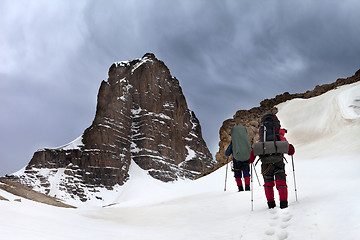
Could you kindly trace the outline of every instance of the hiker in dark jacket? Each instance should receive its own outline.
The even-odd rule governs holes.
[[[264,180],[264,189],[267,200],[268,207],[273,208],[276,206],[274,196],[274,190],[273,188],[275,185],[279,193],[280,208],[288,208],[288,193],[286,181],[285,164],[283,160],[284,159],[283,154],[279,153],[274,153],[272,154],[259,155],[262,163],[261,166],[261,170]],[[276,141],[286,141],[284,135],[287,131],[284,129],[280,129],[280,123],[278,122],[278,129],[276,134]],[[293,145],[289,144],[287,155],[292,155],[295,153],[295,149]],[[254,154],[254,148],[250,155],[250,163],[253,163],[256,157]],[[278,121],[275,115],[272,116]]]
[[[249,159],[251,148],[250,142],[248,136],[246,128],[243,126],[236,126],[231,129],[231,135],[232,139],[230,144],[225,153],[225,156],[229,157],[232,153],[234,159],[232,159],[234,175],[238,188],[239,192],[244,190],[242,182],[242,176],[244,179],[245,187],[245,191],[250,191],[250,176]]]

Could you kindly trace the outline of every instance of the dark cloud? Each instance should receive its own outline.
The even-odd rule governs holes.
[[[213,154],[217,152],[218,131],[223,121],[240,109],[248,109],[258,105],[262,99],[272,97],[283,92],[303,92],[323,83],[330,83],[340,77],[347,77],[359,69],[360,55],[359,15],[357,11],[360,5],[356,0],[334,1],[244,1],[228,0],[222,1],[194,0],[94,1],[27,1],[13,0],[0,2],[0,89],[0,132],[1,164],[0,175],[13,172],[26,165],[37,148],[63,145],[79,136],[91,123],[95,114],[96,96],[101,80],[107,79],[107,72],[112,62],[140,58],[147,52],[152,52],[168,66],[172,74],[179,79],[190,108],[194,110],[202,125],[203,134]]]

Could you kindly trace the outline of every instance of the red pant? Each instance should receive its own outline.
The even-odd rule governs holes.
[[[236,177],[238,178],[235,178],[237,183],[237,186],[242,186],[242,179],[240,177]],[[249,187],[250,183],[250,177],[246,177],[244,178],[245,184],[246,185],[248,185]]]
[[[278,189],[280,201],[287,201],[288,193],[286,181],[279,179],[278,179],[276,180],[275,181],[277,190]],[[270,182],[265,182],[264,187],[266,197],[268,202],[272,202],[275,201],[274,196],[274,192],[273,187],[275,186],[274,181]]]

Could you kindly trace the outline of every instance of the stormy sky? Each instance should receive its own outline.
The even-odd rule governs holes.
[[[0,0],[0,176],[12,173],[24,167],[37,149],[45,147],[58,147],[76,139],[91,124],[95,114],[97,93],[102,80],[106,80],[109,67],[113,62],[141,58],[146,52],[152,52],[167,65],[171,72],[179,81],[190,109],[194,111],[202,126],[203,136],[213,156],[218,151],[218,132],[223,121],[233,116],[237,110],[255,108],[263,98],[271,98],[286,91],[294,93],[313,89],[317,85],[332,82],[339,78],[352,76],[360,67],[360,1],[354,0],[303,0],[299,1],[269,0],[250,1],[244,0],[134,0],[101,1],[30,0]]]

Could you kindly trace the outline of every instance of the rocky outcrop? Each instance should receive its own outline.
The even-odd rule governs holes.
[[[259,107],[255,107],[249,110],[240,110],[236,112],[232,119],[228,119],[224,121],[219,131],[220,138],[219,145],[219,151],[217,152],[215,157],[218,163],[217,167],[223,166],[228,161],[225,156],[225,149],[229,146],[231,139],[230,134],[230,130],[233,126],[238,125],[243,125],[247,128],[250,140],[252,144],[258,140],[258,136],[259,120],[262,116],[268,113],[274,113],[276,114],[278,110],[275,106],[279,104],[295,98],[302,98],[306,99],[318,96],[331,90],[343,85],[350,84],[355,82],[360,81],[360,70],[358,70],[354,76],[346,78],[339,78],[335,83],[320,85],[322,86],[317,85],[313,90],[302,93],[291,94],[286,92],[271,99],[266,99],[261,102]]]
[[[76,208],[73,206],[69,205],[62,202],[58,199],[49,196],[35,191],[17,182],[11,181],[7,179],[3,178],[0,178],[0,189],[1,189],[14,195],[20,197],[30,200],[50,205],[58,207],[69,208]],[[0,196],[0,200],[2,200],[9,201],[9,200]],[[22,202],[21,201],[21,199],[14,199],[14,201]]]
[[[194,113],[188,107],[178,80],[170,74],[169,70],[162,61],[158,60],[153,54],[145,54],[143,58],[132,61],[114,63],[109,70],[109,76],[107,81],[102,81],[98,94],[96,114],[92,125],[84,131],[83,135],[71,143],[56,149],[43,149],[36,152],[22,175],[10,177],[40,191],[51,195],[55,195],[53,188],[59,189],[66,192],[73,198],[78,197],[82,201],[89,200],[89,191],[96,192],[96,187],[104,187],[111,190],[114,185],[122,185],[128,180],[130,163],[134,162],[149,173],[153,177],[165,182],[184,178],[193,179],[216,164],[202,137],[200,124]],[[57,184],[51,181],[56,178]]]

